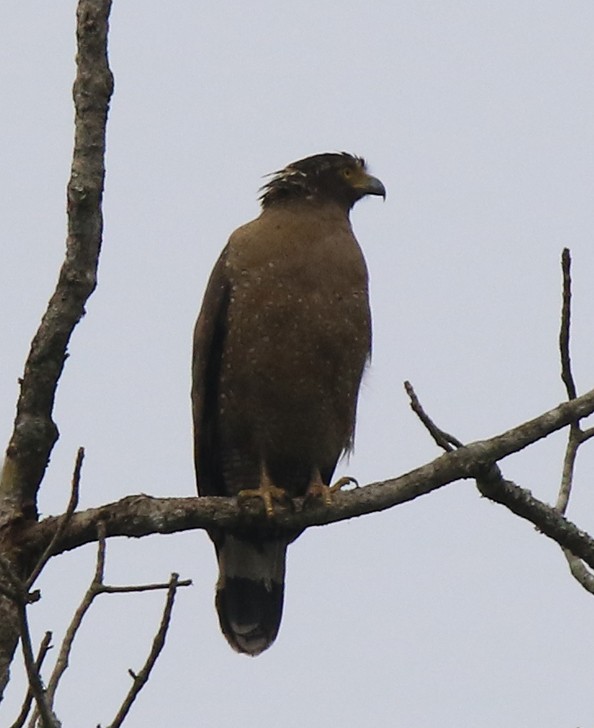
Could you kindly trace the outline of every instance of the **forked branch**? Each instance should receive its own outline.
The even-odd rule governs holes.
[[[58,685],[68,667],[75,639],[85,617],[97,596],[103,594],[137,593],[152,590],[167,590],[168,595],[163,617],[147,662],[138,676],[134,676],[133,686],[118,714],[121,718],[120,722],[113,722],[114,727],[120,725],[137,695],[148,680],[150,672],[163,648],[173,606],[174,599],[177,588],[191,585],[191,580],[180,580],[178,574],[173,574],[168,583],[122,586],[111,586],[104,583],[106,551],[105,529],[104,524],[98,523],[98,545],[95,571],[91,582],[72,618],[60,647],[56,661],[45,691],[45,700],[48,710],[52,710]],[[40,712],[36,710],[29,723],[29,728],[34,728]],[[37,680],[41,681],[38,672]]]
[[[563,281],[562,310],[559,343],[561,366],[561,376],[566,388],[568,399],[573,401],[577,396],[577,389],[572,371],[570,350],[571,306],[572,291],[571,266],[571,257],[569,249],[565,248],[562,254],[562,277]],[[567,509],[572,489],[577,455],[579,447],[594,435],[594,428],[584,431],[578,419],[570,425],[564,459],[560,487],[556,507],[564,515]],[[568,548],[562,549],[572,575],[584,589],[594,594],[594,576],[579,557]]]
[[[128,670],[133,682],[116,716],[108,728],[120,728],[124,721],[133,703],[148,680],[151,672],[164,646],[171,618],[175,598],[178,587],[187,585],[192,582],[179,581],[179,574],[173,573],[167,586],[167,596],[160,624],[148,656],[141,670],[137,673]],[[151,588],[163,588],[163,585],[151,585]]]

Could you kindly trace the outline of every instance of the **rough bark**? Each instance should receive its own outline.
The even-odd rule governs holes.
[[[460,479],[475,479],[483,495],[506,506],[516,514],[532,522],[544,533],[594,567],[594,540],[579,529],[554,508],[534,498],[530,492],[502,478],[495,463],[579,419],[594,412],[594,389],[588,393],[490,439],[475,442],[443,455],[433,461],[399,477],[337,494],[329,507],[317,502],[304,504],[302,500],[295,502],[293,509],[276,509],[273,525],[267,520],[260,503],[248,501],[239,508],[236,499],[218,498],[155,498],[145,495],[129,496],[117,502],[74,514],[63,534],[55,546],[54,553],[60,553],[97,540],[97,524],[104,523],[107,536],[140,537],[156,533],[164,534],[216,525],[231,529],[244,529],[256,524],[291,530],[330,523],[386,509],[413,499]],[[23,531],[22,548],[39,553],[47,546],[63,517],[51,517]]]
[[[95,287],[103,224],[101,208],[105,171],[104,167],[106,122],[113,81],[107,58],[107,33],[111,0],[80,0],[77,11],[77,74],[73,90],[75,109],[75,138],[71,175],[67,190],[68,229],[65,260],[59,275],[57,286],[31,345],[22,377],[13,432],[8,445],[0,479],[0,550],[9,554],[15,534],[24,523],[37,518],[36,496],[59,432],[52,416],[55,393],[67,355],[67,347],[74,328],[83,315],[85,304]],[[16,643],[15,620],[11,604],[0,598],[0,697],[8,679],[8,668]],[[27,569],[27,555],[21,552],[14,564],[17,572],[22,573]]]

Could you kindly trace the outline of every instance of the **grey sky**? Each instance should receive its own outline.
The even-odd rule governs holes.
[[[104,244],[99,286],[73,339],[55,407],[60,433],[40,501],[45,515],[63,510],[77,446],[87,447],[81,506],[88,507],[139,492],[165,496],[194,494],[190,439],[189,374],[191,331],[210,268],[233,228],[258,214],[257,193],[263,175],[309,153],[344,149],[364,156],[388,190],[387,201],[365,200],[353,212],[353,224],[370,266],[375,355],[362,392],[355,455],[340,469],[366,483],[402,473],[440,454],[409,410],[401,382],[409,378],[436,421],[465,441],[487,437],[550,408],[563,398],[557,351],[561,248],[571,246],[574,260],[574,371],[582,392],[592,387],[592,279],[594,268],[594,5],[588,1],[341,1],[165,3],[152,0],[114,0],[110,57],[117,84],[109,122]],[[594,600],[572,581],[559,548],[502,508],[480,498],[472,483],[459,483],[386,513],[307,532],[289,551],[285,613],[278,641],[255,660],[233,654],[220,634],[213,605],[215,568],[213,548],[203,532],[108,544],[108,581],[118,583],[164,580],[174,570],[195,583],[179,595],[168,645],[127,726],[341,726],[586,728],[594,723]],[[8,2],[0,10],[0,179],[1,443],[9,437],[22,361],[57,275],[65,237],[64,190],[70,167],[75,2]],[[163,595],[102,598],[87,621],[56,705],[66,727],[108,723],[128,686],[127,668],[141,666],[158,622]],[[42,583],[43,599],[33,610],[35,632],[62,631],[92,574],[94,549],[89,548],[53,561]],[[555,499],[564,442],[562,434],[502,463],[505,475],[545,500]],[[594,532],[593,447],[584,447],[569,515],[584,529]],[[0,719],[4,726],[19,706],[24,682],[17,671]]]

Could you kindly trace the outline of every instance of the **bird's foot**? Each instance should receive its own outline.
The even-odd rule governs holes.
[[[289,498],[285,490],[276,486],[268,480],[262,481],[257,489],[245,489],[240,491],[237,496],[239,502],[240,501],[251,498],[260,498],[264,505],[267,516],[271,519],[274,515],[274,502],[282,503],[286,503]]]
[[[327,485],[322,482],[321,477],[314,479],[310,484],[307,490],[305,498],[307,500],[311,498],[320,498],[326,506],[331,505],[332,495],[341,490],[344,486],[352,483],[357,487],[359,487],[358,481],[354,478],[350,476],[343,476],[331,485]]]

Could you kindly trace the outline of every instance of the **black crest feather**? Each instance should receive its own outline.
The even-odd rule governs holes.
[[[365,170],[366,166],[364,159],[346,152],[315,154],[291,163],[283,169],[270,174],[271,179],[261,188],[260,200],[264,208],[278,202],[293,199],[312,199],[319,196],[326,197],[341,196],[342,184],[339,174],[346,167],[358,167]]]

